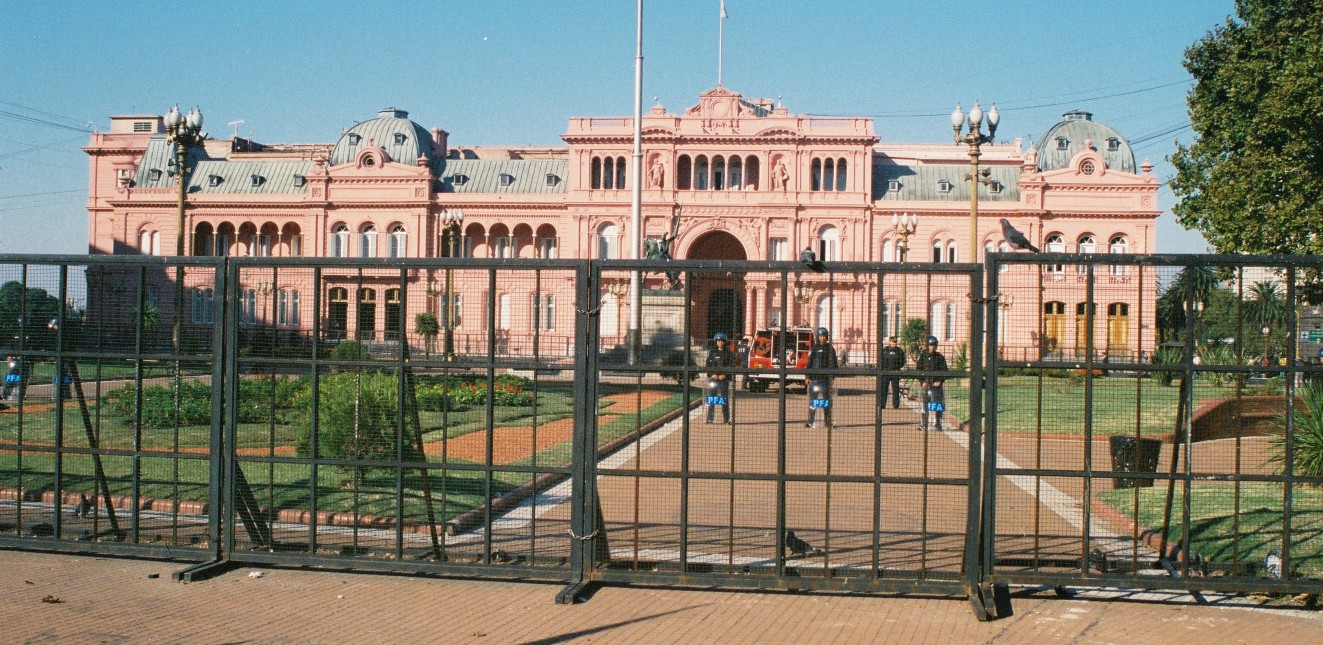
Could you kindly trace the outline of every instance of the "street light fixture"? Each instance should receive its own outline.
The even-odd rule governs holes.
[[[453,331],[455,323],[454,316],[455,311],[453,285],[453,269],[448,264],[445,270],[444,309],[442,315],[445,361],[453,361],[455,357]],[[460,255],[460,241],[459,236],[464,214],[460,211],[443,210],[441,214],[443,235],[445,239],[444,252],[447,259],[453,258]]]
[[[793,298],[800,306],[800,316],[801,324],[806,324],[807,317],[804,314],[804,306],[808,304],[812,299],[814,294],[814,287],[806,283],[797,281],[793,288]]]
[[[900,237],[897,244],[897,253],[898,261],[903,264],[907,261],[908,246],[908,239],[917,229],[917,214],[907,213],[893,213],[892,220],[892,231]],[[905,316],[905,308],[907,301],[907,273],[902,273],[901,293],[896,316],[900,322],[900,326],[904,326]],[[898,329],[896,335],[900,334]]]
[[[166,140],[173,145],[175,154],[174,167],[179,189],[178,196],[177,241],[176,256],[185,256],[186,229],[185,213],[188,179],[191,173],[188,163],[188,149],[198,145],[206,139],[207,135],[201,131],[204,119],[199,107],[195,107],[186,115],[181,114],[176,104],[163,118],[166,131]]]
[[[958,103],[951,115],[955,142],[969,145],[968,154],[971,161],[971,173],[966,175],[965,180],[971,182],[969,231],[970,235],[969,250],[971,261],[977,261],[978,236],[977,231],[978,199],[978,184],[991,185],[990,170],[985,168],[980,174],[979,163],[981,152],[981,145],[993,142],[996,130],[999,123],[999,114],[995,104],[986,115],[988,134],[983,134],[980,128],[985,115],[977,99],[967,117]]]

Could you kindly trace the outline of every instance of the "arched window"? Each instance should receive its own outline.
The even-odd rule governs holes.
[[[823,165],[822,180],[822,190],[826,191],[830,191],[834,190],[835,161],[829,158],[825,160]]]
[[[606,189],[612,189],[616,186],[614,185],[615,169],[615,158],[607,157],[604,162],[603,173],[603,183],[602,187]]]
[[[728,161],[729,189],[734,190],[742,190],[743,186],[743,164],[740,156],[731,156]]]
[[[718,155],[712,159],[712,190],[726,190],[726,170],[725,166],[726,162],[724,156]]]
[[[348,257],[349,250],[350,232],[349,227],[344,224],[339,224],[333,230],[333,236],[331,242],[331,257]]]
[[[835,328],[838,321],[835,318],[835,297],[830,295],[824,295],[818,301],[816,309],[816,326],[821,327],[825,327],[830,330]]]
[[[618,189],[626,189],[626,166],[625,157],[621,156],[616,158],[616,169],[615,167],[616,176],[615,187]]]
[[[327,335],[332,339],[345,339],[347,328],[348,298],[348,289],[341,287],[335,287],[328,290]]]
[[[892,262],[897,261],[895,254],[895,246],[893,240],[888,239],[883,242],[882,253],[882,262]]]
[[[376,290],[367,288],[359,288],[358,293],[355,340],[375,340],[376,303],[377,301]]]
[[[696,159],[695,163],[694,180],[693,185],[695,190],[707,190],[709,184],[708,180],[710,171],[708,158],[704,155],[699,155]]]
[[[749,154],[744,161],[744,186],[749,190],[755,190],[758,188],[760,173],[760,165],[758,157]]]
[[[198,224],[195,230],[193,240],[193,254],[196,256],[211,256],[214,251],[213,229],[210,223],[203,222]]]
[[[1046,253],[1065,253],[1065,243],[1064,239],[1061,235],[1053,234],[1046,239],[1045,246]],[[1062,273],[1063,267],[1059,264],[1048,265],[1046,269],[1048,273]]]
[[[285,249],[285,255],[289,257],[301,257],[303,254],[303,241],[299,225],[294,223],[286,223],[281,233],[282,243]]]
[[[511,243],[509,236],[493,237],[493,257],[498,258],[508,258],[512,257]]]
[[[591,189],[600,189],[602,186],[602,161],[600,157],[593,157],[591,163]]]
[[[1125,236],[1121,235],[1115,235],[1110,239],[1109,246],[1109,253],[1119,255],[1128,254],[1128,242]],[[1127,267],[1121,264],[1111,264],[1109,272],[1113,275],[1125,275]]]
[[[220,224],[217,229],[217,233],[215,243],[215,256],[228,257],[231,251],[231,244],[235,238],[235,230],[232,224],[226,222]]]
[[[1081,254],[1093,254],[1096,250],[1096,246],[1094,237],[1090,235],[1085,235],[1080,237],[1077,243],[1077,252]],[[1084,264],[1077,264],[1077,272],[1081,274],[1087,273],[1088,267]]]
[[[680,155],[677,160],[676,175],[676,190],[687,190],[691,188],[692,170],[691,158],[687,155]]]
[[[845,158],[841,158],[837,161],[836,168],[836,191],[844,191],[847,187],[847,162]]]
[[[372,223],[368,223],[361,228],[360,237],[360,250],[359,257],[367,258],[376,257],[377,253],[377,231],[375,227]]]
[[[822,163],[820,159],[814,158],[811,163],[811,191],[820,191],[822,184]]]
[[[396,288],[386,290],[385,320],[384,339],[390,341],[400,340],[401,336],[401,327],[403,312],[401,297],[401,290]]]
[[[1087,353],[1087,349],[1090,336],[1090,321],[1096,313],[1096,304],[1083,302],[1076,304],[1075,313],[1075,338],[1076,342],[1075,347],[1077,356],[1082,357]]]
[[[403,225],[397,224],[390,229],[389,252],[389,257],[396,258],[401,258],[406,256],[407,252],[407,233]]]
[[[939,263],[943,261],[944,251],[945,244],[940,240],[934,240],[932,246],[932,262]]]
[[[958,248],[957,243],[953,240],[947,242],[946,250],[947,262],[952,263],[956,263],[959,261]]]
[[[833,261],[840,261],[840,232],[835,226],[828,225],[823,227],[819,230],[817,254],[819,260],[824,262]]]
[[[603,223],[598,230],[597,259],[618,259],[619,231],[617,226],[613,223]]]

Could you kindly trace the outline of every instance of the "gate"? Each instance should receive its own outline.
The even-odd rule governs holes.
[[[589,367],[589,400],[599,401],[595,423],[576,451],[585,467],[573,530],[586,566],[582,583],[640,582],[774,588],[972,594],[978,609],[976,556],[980,460],[979,405],[982,315],[979,265],[873,265],[679,261],[665,264],[607,261],[592,264],[592,302],[603,325],[587,346],[597,348]],[[917,386],[897,409],[879,396],[884,379],[902,375],[879,367],[878,350],[890,335],[921,341],[932,329],[949,369],[919,373],[905,370],[905,378],[948,378],[946,427],[921,431]],[[834,369],[806,370],[795,362],[800,327],[830,331],[840,364]],[[709,367],[719,332],[734,346],[746,335],[755,336],[747,351],[770,358],[760,370],[747,365]],[[830,405],[810,415],[809,389],[814,373],[831,381]],[[740,293],[740,316],[707,310],[714,294]],[[631,286],[642,283],[638,314],[631,327]],[[560,601],[573,601],[578,584],[561,595]],[[751,376],[762,376],[761,387],[746,389]],[[727,377],[725,385],[713,384],[713,374]],[[718,320],[730,321],[731,328],[712,328]],[[910,312],[897,309],[908,299]]]
[[[1231,256],[1028,255],[998,253],[988,256],[989,317],[986,467],[984,486],[982,561],[985,581],[1003,591],[1006,584],[1109,587],[1279,593],[1315,593],[1323,576],[1323,545],[1318,536],[1323,517],[1318,454],[1323,395],[1318,388],[1320,344],[1318,309],[1301,306],[1307,276],[1317,276],[1321,263],[1314,257]]]
[[[222,312],[223,264],[207,259],[0,255],[0,343],[5,353],[5,383],[0,395],[0,547],[204,561],[219,558],[219,425],[221,405],[218,388],[224,350],[218,328],[210,324]]]

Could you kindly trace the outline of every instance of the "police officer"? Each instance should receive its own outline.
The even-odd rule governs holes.
[[[814,370],[836,369],[838,365],[837,353],[830,342],[830,336],[826,327],[819,327],[816,331],[815,340],[810,350],[807,366],[809,409],[805,427],[812,427],[815,419],[815,400],[822,401],[816,405],[823,407],[824,421],[827,426],[831,426],[830,392],[831,384],[831,376]]]
[[[898,409],[900,400],[900,376],[898,372],[906,365],[906,355],[903,349],[899,347],[897,337],[891,336],[882,351],[880,362],[881,369],[885,372],[893,372],[882,376],[882,390],[878,399],[878,408],[885,408],[889,390],[891,397],[893,409]]]
[[[944,411],[944,381],[942,377],[929,374],[921,374],[920,380],[923,396],[923,405],[920,429],[927,430],[930,411],[935,414],[935,421],[934,430],[940,430],[942,418]],[[948,370],[946,359],[941,353],[937,351],[938,339],[934,336],[928,336],[927,341],[927,348],[916,360],[916,370],[923,372],[939,372]]]
[[[736,366],[740,368],[748,368],[751,349],[751,338],[746,335],[741,338],[736,347],[736,357],[737,361]],[[748,375],[746,374],[740,378],[743,389],[748,389]]]
[[[726,368],[734,367],[735,357],[727,346],[727,337],[725,333],[719,332],[713,336],[715,348],[708,354],[705,365],[708,370],[707,404],[706,423],[713,424],[714,409],[719,406],[722,412],[722,423],[730,423],[729,402],[729,374]]]

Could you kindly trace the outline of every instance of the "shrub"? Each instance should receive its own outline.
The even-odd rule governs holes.
[[[1299,477],[1323,477],[1323,385],[1312,383],[1298,389],[1303,408],[1298,408],[1294,418],[1294,439],[1291,458],[1294,474]],[[1277,464],[1279,473],[1284,473],[1286,469],[1286,417],[1283,413],[1276,420],[1279,427],[1284,431],[1280,434],[1273,434],[1270,440],[1270,451],[1269,463]]]
[[[380,373],[351,374],[344,373],[325,376],[319,382],[318,429],[318,456],[336,459],[379,460],[392,460],[395,456],[397,415],[399,410],[396,378]],[[295,450],[302,456],[311,456],[312,435],[311,415],[307,411],[301,421]],[[344,468],[353,473],[355,482],[359,482],[374,467],[365,465]],[[413,443],[405,441],[406,450]],[[304,411],[311,406],[300,406]]]
[[[1182,353],[1179,348],[1171,347],[1163,347],[1158,349],[1154,357],[1155,364],[1160,365],[1178,365],[1181,361]],[[1170,386],[1174,379],[1175,373],[1170,371],[1156,371],[1152,373],[1155,381],[1164,386]]]

